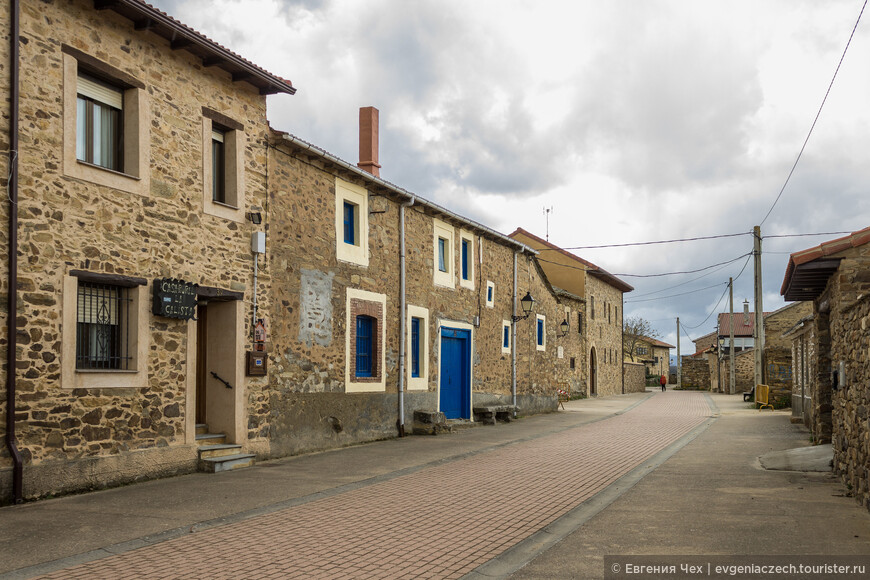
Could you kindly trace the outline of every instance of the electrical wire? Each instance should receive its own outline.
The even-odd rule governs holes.
[[[725,291],[707,316],[702,322],[695,326],[689,327],[690,329],[694,329],[698,328],[707,322],[712,315],[718,308],[718,307],[728,290],[727,284]],[[753,254],[750,253],[743,267],[737,277],[733,278],[732,283],[738,279],[742,274],[745,270]],[[682,321],[680,324],[682,325]]]
[[[752,254],[750,253],[741,255],[733,259],[727,261],[714,264],[693,270],[682,271],[653,274],[644,274],[610,273],[598,268],[589,268],[581,266],[573,266],[544,259],[539,256],[536,257],[537,261],[551,264],[565,268],[578,270],[587,272],[607,274],[612,276],[633,277],[639,277],[643,278],[695,273],[725,265],[735,262],[743,257]]]
[[[765,216],[758,225],[763,225],[770,215],[780,199],[794,172],[800,160],[825,104],[844,59],[867,4],[867,0],[865,0],[840,59],[823,99],[807,135],[791,169],[776,198]]]
[[[772,235],[762,236],[763,239],[772,238],[788,238],[797,237],[820,236],[842,235],[854,233],[850,231],[842,231],[840,232],[829,232],[813,233],[791,234]]]
[[[625,300],[624,302],[625,304],[645,302],[665,299],[687,295],[719,287],[723,284],[719,283],[703,288],[694,290],[681,293],[653,298],[649,298],[637,300]]]
[[[614,244],[583,246],[568,247],[560,248],[546,248],[538,249],[539,252],[544,251],[572,250],[613,248],[650,245],[673,243],[714,239],[718,239],[732,237],[747,235],[751,235],[753,232],[743,232],[741,233],[727,234],[689,238],[666,240]]]

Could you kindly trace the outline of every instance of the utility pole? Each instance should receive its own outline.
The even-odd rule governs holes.
[[[754,376],[755,380],[755,384],[765,384],[763,360],[764,338],[762,287],[761,234],[760,226],[755,226],[753,230],[754,246],[753,250],[755,271],[754,282],[755,306],[755,372]]]
[[[729,297],[730,309],[729,350],[729,394],[735,394],[736,390],[735,362],[734,343],[734,325],[733,318],[734,314],[733,303],[733,278],[729,278]]]
[[[681,389],[681,367],[680,344],[680,328],[679,317],[676,318],[677,330],[677,387]]]

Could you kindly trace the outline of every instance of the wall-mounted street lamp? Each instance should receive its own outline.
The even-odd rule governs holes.
[[[255,225],[258,225],[262,223],[262,214],[259,212],[248,212],[246,217],[250,221]]]
[[[569,330],[569,324],[566,318],[565,320],[563,320],[559,327],[561,332],[560,336],[564,338],[567,334]]]
[[[511,316],[511,320],[515,322],[526,319],[530,316],[534,306],[535,300],[528,291],[527,294],[520,300],[522,309],[524,316],[514,315]]]

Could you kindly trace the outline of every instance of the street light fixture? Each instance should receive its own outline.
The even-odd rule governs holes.
[[[564,319],[560,325],[561,337],[565,337],[567,334],[569,330],[569,324],[567,320],[568,319]]]
[[[530,315],[532,311],[534,306],[535,300],[528,291],[527,294],[520,300],[522,309],[524,313],[524,316],[512,315],[510,319],[514,322],[521,320],[527,319]]]

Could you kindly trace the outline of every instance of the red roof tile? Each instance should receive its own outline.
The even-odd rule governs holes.
[[[781,289],[781,296],[786,294],[796,267],[852,248],[861,246],[870,243],[870,226],[861,230],[856,231],[849,235],[826,242],[821,243],[817,246],[798,252],[792,253],[789,259]]]

